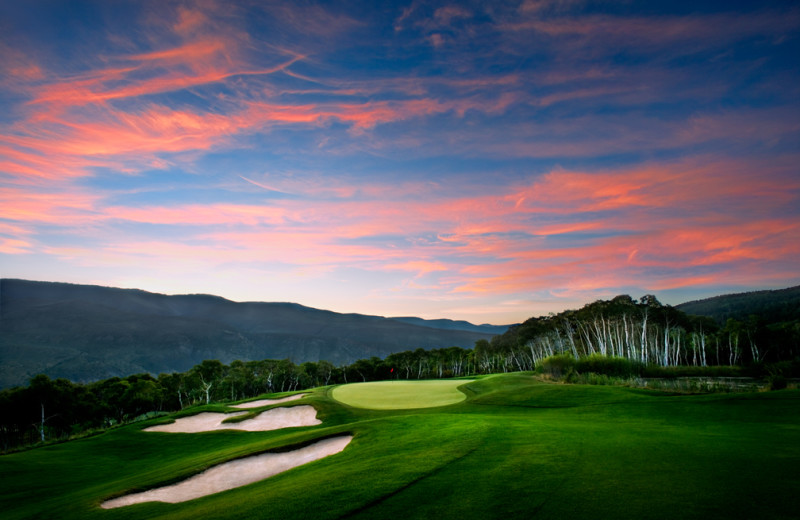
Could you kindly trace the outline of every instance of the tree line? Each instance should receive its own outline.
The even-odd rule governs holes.
[[[393,354],[384,359],[376,357],[358,360],[348,365],[336,366],[327,361],[295,363],[288,359],[279,360],[235,361],[226,365],[217,360],[206,360],[185,372],[154,375],[146,373],[111,378],[87,384],[73,382],[64,378],[52,379],[43,374],[33,377],[27,387],[16,387],[0,391],[0,449],[4,452],[23,446],[64,439],[158,414],[178,411],[191,406],[247,399],[267,393],[287,392],[333,384],[401,378],[414,379],[451,377],[472,373],[474,366],[468,362],[471,350],[457,347],[443,349],[407,351]]]
[[[22,446],[60,439],[110,427],[156,413],[175,412],[194,405],[242,400],[267,393],[285,392],[334,384],[394,379],[431,379],[514,371],[534,370],[544,359],[566,354],[576,359],[603,357],[625,359],[642,366],[661,367],[731,365],[757,365],[800,357],[800,322],[768,323],[763,317],[753,316],[744,321],[729,319],[722,325],[709,318],[688,315],[647,295],[637,301],[625,294],[611,300],[594,302],[579,309],[530,319],[487,341],[479,339],[472,350],[456,347],[429,350],[419,349],[394,353],[383,359],[374,357],[339,366],[326,361],[295,363],[290,360],[233,361],[228,366],[217,360],[206,360],[186,372],[155,375],[144,373],[83,384],[37,374],[28,385],[0,391],[0,449],[7,451]]]
[[[650,294],[637,301],[625,294],[608,300],[597,301],[582,308],[530,319],[487,342],[476,344],[477,363],[482,370],[495,371],[508,369],[531,370],[545,357],[569,353],[576,359],[598,355],[624,358],[641,364],[664,367],[687,366],[754,365],[798,358],[800,354],[800,320],[771,323],[768,316],[752,315],[742,320],[729,318],[722,325],[709,317],[688,315],[671,306],[662,304]]]

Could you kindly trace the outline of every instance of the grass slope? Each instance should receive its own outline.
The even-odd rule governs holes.
[[[336,387],[330,394],[333,398],[342,403],[359,408],[383,410],[425,408],[444,406],[453,404],[463,401],[467,396],[457,388],[471,381],[467,380],[449,380],[401,381],[387,381],[349,384]]]
[[[230,431],[195,434],[155,434],[140,431],[153,422],[124,427],[96,437],[0,457],[0,509],[6,519],[38,518],[167,519],[222,518],[331,519],[438,518],[442,519],[503,518],[797,518],[796,490],[800,488],[800,391],[785,391],[755,394],[674,396],[624,388],[540,384],[526,373],[483,377],[462,387],[468,399],[448,407],[405,410],[370,410],[343,406],[331,397],[332,388],[317,389],[304,399],[320,410],[321,426],[259,433]],[[179,480],[213,464],[262,451],[297,445],[345,432],[356,436],[345,452],[248,486],[180,504],[147,503],[113,510],[101,510],[98,503],[111,496]],[[195,410],[224,411],[225,407],[213,406]]]

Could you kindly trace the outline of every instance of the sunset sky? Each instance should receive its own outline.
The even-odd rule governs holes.
[[[0,2],[0,275],[6,277],[138,288],[161,293],[212,293],[237,301],[290,301],[339,312],[463,319],[478,323],[511,323],[625,293],[637,298],[650,293],[671,304],[719,294],[800,284],[800,7],[795,2],[618,1],[545,0],[461,2],[401,2],[54,1]]]

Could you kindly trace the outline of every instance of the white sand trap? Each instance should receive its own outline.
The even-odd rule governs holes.
[[[222,430],[267,431],[290,427],[311,426],[322,424],[316,417],[316,411],[311,405],[302,405],[300,406],[275,408],[261,413],[251,419],[233,423],[222,423],[225,419],[242,415],[248,412],[221,413],[205,412],[191,416],[179,418],[173,423],[153,426],[143,430],[149,432],[194,433]]]
[[[143,502],[157,501],[172,503],[184,502],[211,494],[239,487],[259,481],[304,464],[341,452],[352,441],[352,436],[343,436],[323,440],[295,451],[280,453],[267,453],[236,460],[218,465],[176,484],[128,495],[103,502],[100,507],[107,509],[120,507]]]
[[[278,399],[264,399],[255,401],[247,402],[236,405],[232,405],[229,407],[240,409],[247,409],[281,403],[296,400],[302,398],[307,394],[298,394],[287,397]]]

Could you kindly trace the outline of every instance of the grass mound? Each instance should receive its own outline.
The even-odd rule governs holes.
[[[469,380],[426,380],[424,381],[389,381],[362,383],[354,383],[335,387],[332,393],[333,398],[342,403],[359,408],[381,410],[427,408],[450,405],[466,400],[466,395],[456,388],[470,382]]]

